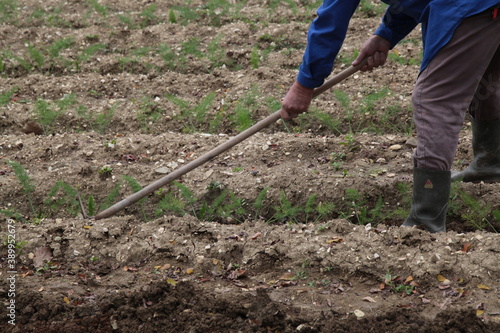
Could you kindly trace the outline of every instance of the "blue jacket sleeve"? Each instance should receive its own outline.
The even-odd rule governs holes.
[[[298,82],[304,86],[310,88],[314,88],[320,86],[331,73],[334,61],[341,47],[346,35],[350,19],[359,4],[360,0],[325,0],[317,12],[317,17],[312,23],[308,32],[308,44],[304,53],[303,60],[297,78]]]
[[[374,34],[380,36],[386,39],[391,43],[392,47],[394,47],[416,27],[418,23],[415,19],[407,15],[399,8],[391,5],[387,9],[380,25]]]

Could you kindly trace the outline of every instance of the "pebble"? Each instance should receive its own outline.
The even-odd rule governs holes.
[[[393,151],[397,151],[403,148],[402,147],[402,146],[398,144],[396,144],[389,147],[389,149]]]
[[[359,318],[363,318],[365,315],[366,314],[362,311],[358,309],[354,310],[354,312],[355,316]]]
[[[169,173],[170,169],[166,167],[161,167],[155,170],[156,173],[165,174]]]

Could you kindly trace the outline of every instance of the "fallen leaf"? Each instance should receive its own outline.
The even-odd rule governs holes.
[[[262,236],[262,233],[260,232],[258,232],[252,236],[251,239],[254,240]]]
[[[463,247],[461,251],[466,252],[468,252],[472,250],[472,244],[470,243],[466,243]]]
[[[279,279],[280,280],[293,280],[295,276],[295,274],[291,272],[286,272],[288,273],[284,273]]]
[[[192,274],[194,271],[194,269],[192,268],[188,268],[186,271],[187,274]]]
[[[429,304],[431,301],[430,300],[426,298],[422,298],[422,303],[427,304]]]
[[[126,271],[131,271],[135,272],[139,270],[138,269],[134,267],[126,266],[125,266],[123,270]]]
[[[218,265],[219,262],[218,259],[213,259],[213,261],[212,261],[214,265]]]
[[[64,297],[63,299],[65,303],[66,302],[68,304],[72,303],[71,302],[69,298],[68,297]]]
[[[48,247],[38,247],[40,248],[36,248],[33,260],[33,263],[36,269],[37,268],[44,266],[44,262],[49,262],[52,258],[52,249]]]
[[[33,274],[33,271],[30,270],[26,272],[21,275],[23,277],[25,277]]]
[[[479,284],[476,286],[480,289],[484,290],[488,290],[491,289],[487,286],[483,284]]]
[[[46,289],[42,286],[43,287],[40,287],[38,291],[41,292],[45,290]]]
[[[341,238],[333,238],[329,240],[325,243],[329,244],[334,243],[339,243],[343,242],[343,239]]]
[[[232,271],[228,276],[228,279],[235,280],[241,277],[245,276],[246,272],[245,270],[234,270],[236,271]]]
[[[167,284],[174,286],[178,283],[178,282],[174,280],[169,278],[169,279],[166,280]]]
[[[165,264],[158,269],[160,270],[166,270],[170,268],[172,266],[169,264]]]
[[[366,301],[373,303],[377,303],[376,302],[373,298],[369,297],[364,297],[363,300]]]
[[[408,276],[405,281],[406,285],[407,284],[413,281],[413,277],[412,276]]]
[[[437,277],[438,281],[443,282],[447,280],[445,277],[440,274],[439,273]]]
[[[478,317],[483,315],[485,311],[483,310],[476,310],[476,316],[478,316]]]
[[[83,227],[83,228],[88,229],[92,228],[90,227],[92,226],[86,225],[84,226]]]

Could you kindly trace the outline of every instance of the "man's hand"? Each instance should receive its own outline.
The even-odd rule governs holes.
[[[352,64],[354,66],[358,65],[363,59],[367,58],[366,64],[359,70],[364,71],[371,70],[376,67],[384,65],[386,61],[388,53],[391,47],[391,45],[389,41],[377,35],[374,35],[367,40],[364,44],[358,56]]]
[[[307,111],[313,97],[313,93],[314,89],[308,88],[303,86],[296,81],[291,87],[282,102],[282,108],[280,114],[283,119],[289,119],[296,118],[300,114]]]

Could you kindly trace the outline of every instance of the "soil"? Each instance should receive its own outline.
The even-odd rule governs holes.
[[[0,313],[2,332],[455,332],[500,332],[500,222],[493,215],[500,210],[498,184],[455,184],[446,233],[432,234],[420,229],[399,227],[409,207],[415,134],[411,124],[411,89],[419,70],[418,59],[422,49],[417,30],[392,52],[387,65],[368,73],[356,73],[314,100],[311,113],[291,123],[277,122],[183,176],[177,181],[195,195],[212,203],[226,189],[249,207],[265,189],[264,205],[234,217],[220,213],[210,219],[201,218],[200,207],[189,213],[154,212],[165,193],[178,193],[170,199],[180,199],[179,188],[173,184],[109,218],[95,220],[86,216],[91,195],[100,210],[115,187],[122,199],[133,193],[123,174],[146,186],[221,144],[240,132],[229,112],[239,103],[251,110],[254,122],[276,111],[268,101],[279,101],[295,78],[301,59],[307,28],[315,13],[304,1],[246,1],[237,14],[210,7],[202,1],[18,1],[16,17],[2,18],[0,46],[18,58],[2,55],[0,95],[16,89],[0,108],[0,207],[2,214]],[[380,14],[366,9],[356,11],[334,72],[347,68],[351,56],[378,25]],[[213,92],[206,120],[221,119],[215,131],[204,121],[191,131],[181,101],[194,108]],[[276,218],[280,206],[304,207],[313,194],[318,202],[335,205],[334,213],[310,217],[302,211]],[[29,46],[46,46],[64,38],[72,38],[73,44],[57,56],[38,63],[28,56]],[[472,158],[470,124],[465,120],[454,167],[463,168]],[[216,36],[224,65],[215,65],[211,57],[185,53],[186,41],[198,40],[200,50],[207,55]],[[77,100],[61,111],[54,123],[46,124],[34,110],[45,105],[56,108],[71,97]],[[150,50],[167,44],[185,63],[173,65]],[[33,186],[32,192],[22,185],[10,161],[23,165]],[[80,194],[83,210],[72,197],[68,202],[62,189],[51,192],[59,181]],[[333,129],[318,120],[319,109],[339,121]],[[182,8],[191,8],[197,17],[182,22]],[[84,59],[84,49],[95,44],[106,45]],[[388,89],[372,106],[365,97]],[[91,2],[106,6],[106,16],[91,8]],[[14,235],[17,248],[14,256],[8,246]],[[154,8],[154,18],[144,14],[145,8]],[[251,53],[261,51],[258,66]],[[30,59],[32,66],[23,66],[22,59]],[[177,13],[178,22],[172,22],[171,13]],[[122,17],[134,18],[133,26]]]

